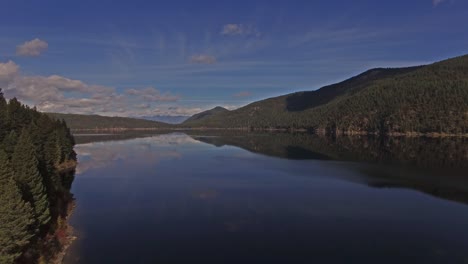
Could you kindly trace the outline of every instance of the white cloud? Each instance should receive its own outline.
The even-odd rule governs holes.
[[[151,107],[152,106],[148,103],[141,103],[143,104],[138,104],[134,106],[135,108],[140,109],[147,109]]]
[[[58,75],[53,75],[48,77],[38,76],[17,76],[9,86],[7,90],[13,96],[39,104],[50,101],[58,101],[64,100],[65,96],[64,95],[65,92],[73,92],[81,94],[94,95],[106,94],[106,96],[114,91],[113,88],[95,85],[89,85],[81,81],[69,79]]]
[[[3,63],[0,62],[0,87],[9,85],[15,78],[18,75],[19,71],[19,66],[12,61],[7,61],[9,62]]]
[[[53,75],[48,77],[40,76],[24,76],[20,74],[18,66],[14,62],[10,61],[7,63],[0,63],[0,82],[6,85],[4,90],[6,97],[16,97],[27,104],[37,106],[38,110],[42,111],[59,112],[88,113],[100,113],[124,111],[127,106],[123,95],[116,93],[114,88],[97,85],[90,85],[78,80],[74,80],[57,75]]]
[[[113,93],[99,98],[89,97],[83,97],[79,98],[75,97],[69,98],[62,96],[58,98],[49,98],[48,100],[38,99],[36,105],[38,110],[48,112],[75,113],[80,114],[97,114],[113,116],[117,115],[122,116],[127,116],[125,112],[130,111],[129,104],[122,95]]]
[[[126,90],[126,93],[130,95],[141,97],[144,101],[151,102],[174,102],[179,100],[179,96],[168,94],[170,93],[163,93],[165,94],[160,93],[160,91],[152,87],[147,87],[149,88],[141,89],[130,89]]]
[[[66,91],[92,92],[109,92],[113,91],[113,88],[106,87],[97,85],[89,85],[82,82],[83,81],[69,79],[61,76],[55,75],[53,75],[49,77],[48,76],[46,80],[48,84],[56,87],[61,90]]]
[[[17,97],[21,101],[26,104],[32,106],[36,106],[38,110],[46,112],[54,112],[84,114],[95,114],[111,116],[131,116],[182,115],[191,115],[199,112],[203,109],[194,108],[176,107],[172,103],[179,100],[180,96],[172,94],[168,92],[162,92],[152,87],[141,89],[128,89],[122,93],[118,92],[112,87],[91,84],[57,75],[46,76],[30,76],[22,75],[19,70],[19,66],[10,61],[5,63],[0,63],[0,84],[7,98]]]
[[[256,35],[258,36],[260,34],[257,29],[253,26],[252,25],[234,24],[228,24],[224,25],[222,30],[221,33],[223,35]]]
[[[22,44],[17,46],[16,50],[16,54],[20,56],[32,56],[30,57],[38,56],[45,51],[48,47],[48,43],[44,41],[37,38],[30,41],[26,41],[26,42]]]
[[[190,59],[191,64],[192,63],[201,64],[213,64],[217,62],[217,58],[211,55],[201,54],[197,55],[193,55]]]

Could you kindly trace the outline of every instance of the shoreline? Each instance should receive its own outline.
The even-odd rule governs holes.
[[[73,213],[76,206],[76,202],[72,195],[70,201],[66,205],[66,213],[65,217],[58,217],[57,220],[58,226],[52,235],[54,237],[59,241],[60,245],[60,249],[54,253],[50,259],[50,264],[62,264],[65,257],[67,253],[69,248],[77,238],[74,234],[75,234],[74,229],[68,222]],[[71,172],[77,168],[78,162],[75,160],[68,160],[56,166],[57,173],[62,177],[66,173]]]
[[[57,173],[61,174],[64,173],[69,172],[77,168],[78,162],[75,160],[68,160],[56,166]]]
[[[64,231],[65,236],[65,240],[61,245],[62,247],[60,251],[56,252],[56,253],[51,262],[51,264],[62,264],[67,253],[70,247],[77,238],[78,237],[73,234],[75,234],[74,229],[68,222],[70,217],[71,217],[76,206],[76,203],[74,199],[70,204],[71,205],[68,211],[67,216],[64,220],[65,222],[65,228],[61,230],[56,230],[59,231]]]
[[[468,133],[452,133],[430,132],[424,133],[411,131],[405,132],[389,132],[382,135],[377,132],[351,131],[339,131],[332,133],[324,131],[326,130],[320,129],[311,130],[305,129],[270,128],[265,129],[235,128],[227,128],[205,127],[190,128],[178,127],[156,128],[125,128],[122,127],[118,128],[88,128],[72,129],[72,132],[115,132],[138,131],[171,131],[175,132],[194,131],[232,131],[255,132],[276,132],[299,133],[308,133],[312,135],[333,136],[373,136],[396,137],[422,137],[433,138],[456,137],[468,137]]]
[[[77,161],[73,160],[68,160],[55,166],[55,171],[60,183],[59,189],[54,192],[52,197],[54,206],[50,207],[51,213],[51,218],[47,226],[44,226],[44,231],[31,237],[29,243],[22,253],[14,263],[39,263],[58,264],[62,263],[65,256],[69,248],[76,239],[74,229],[68,222],[73,213],[76,206],[76,201],[71,192],[71,187],[73,183],[74,175],[74,170],[77,165]]]

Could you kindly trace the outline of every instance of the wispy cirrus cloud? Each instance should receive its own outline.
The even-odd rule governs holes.
[[[447,0],[432,0],[433,6],[437,6],[442,3],[446,1]]]
[[[24,56],[35,57],[40,55],[45,51],[46,51],[48,47],[48,42],[44,41],[37,38],[30,41],[26,41],[26,42],[22,44],[17,46],[16,50],[16,54],[19,56]]]
[[[174,102],[179,100],[180,98],[179,96],[173,95],[169,93],[162,93],[158,90],[152,87],[147,87],[149,88],[139,89],[128,89],[125,91],[127,95],[137,96],[144,100],[144,101],[151,102]]]
[[[244,98],[251,97],[252,95],[252,93],[247,91],[244,91],[237,93],[233,95],[233,97],[238,98]]]
[[[222,36],[223,35],[258,35],[260,34],[256,28],[255,26],[249,25],[240,24],[236,24],[232,23],[234,24],[228,24],[224,25],[221,31]]]
[[[213,64],[217,62],[217,58],[215,56],[204,54],[198,54],[200,55],[195,55],[191,56],[189,61],[192,63],[199,64]]]
[[[225,24],[221,32],[221,34],[226,35],[239,35],[243,34],[244,31],[242,25],[240,24]]]

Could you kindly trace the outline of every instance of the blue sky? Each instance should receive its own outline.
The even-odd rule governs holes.
[[[0,86],[4,88],[7,96],[16,96],[31,105],[36,105],[40,110],[79,113],[133,116],[172,115],[187,115],[219,105],[234,108],[259,99],[301,90],[314,90],[324,85],[345,79],[373,67],[393,67],[423,64],[468,53],[468,0],[410,0],[381,1],[369,0],[343,1],[334,0],[322,1],[176,1],[28,1],[2,1],[2,15],[0,19]]]

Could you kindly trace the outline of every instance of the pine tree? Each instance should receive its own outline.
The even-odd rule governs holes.
[[[62,150],[59,139],[57,135],[57,131],[52,131],[48,136],[46,141],[44,145],[44,157],[46,160],[48,166],[50,166],[49,170],[52,170],[53,168],[61,163],[63,159],[62,156]]]
[[[57,122],[57,129],[56,127],[57,136],[59,140],[59,144],[61,147],[61,153],[62,159],[61,161],[69,160],[70,159],[74,159],[76,154],[74,153],[73,149],[74,143],[74,139],[69,130],[64,120]]]
[[[34,120],[33,122],[31,122],[27,128],[28,133],[35,148],[35,152],[37,156],[38,159],[41,159],[40,154],[42,154],[42,148],[43,142],[44,140],[38,125]]]
[[[4,150],[10,159],[14,151],[15,147],[17,143],[18,137],[15,131],[13,129],[4,139],[2,143]]]
[[[24,106],[15,98],[14,98],[9,101],[8,106],[8,119],[11,130],[12,129],[16,131],[19,131],[24,127],[30,123],[30,119],[28,117],[28,112],[25,106]]]
[[[0,87],[0,142],[2,141],[7,134],[8,132],[7,112],[7,103],[3,95],[2,89]]]
[[[6,154],[3,150],[0,150],[0,263],[13,263],[22,253],[25,248],[28,244],[33,235],[31,231],[30,227],[33,222],[33,212],[30,204],[24,201],[20,191],[13,179],[13,172]]]
[[[12,166],[15,171],[14,178],[18,182],[24,198],[32,204],[34,209],[34,215],[37,221],[37,227],[40,227],[48,223],[50,219],[49,203],[46,190],[43,179],[38,169],[38,161],[35,152],[35,148],[26,130],[24,130],[19,138],[12,157]]]

